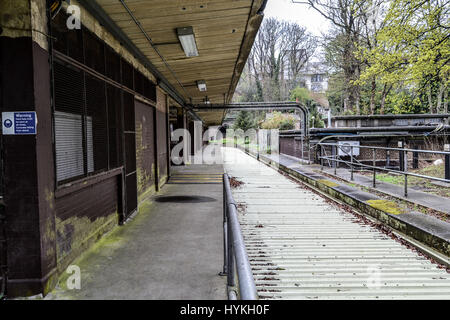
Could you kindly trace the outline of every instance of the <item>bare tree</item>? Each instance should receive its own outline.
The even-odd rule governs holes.
[[[343,71],[345,83],[344,98],[344,111],[354,111],[360,115],[360,87],[353,82],[358,80],[361,72],[361,63],[356,54],[358,44],[361,40],[361,36],[364,25],[364,16],[367,12],[367,1],[351,0],[305,0],[303,1],[293,1],[293,3],[305,4],[311,7],[332,23],[335,33],[338,37],[341,56],[339,68]]]
[[[287,31],[284,39],[287,43],[288,47],[286,50],[286,62],[288,73],[288,89],[291,90],[298,84],[298,79],[301,71],[306,64],[316,51],[317,45],[317,39],[312,35],[307,32],[306,28],[300,26],[294,23],[287,24]]]
[[[258,90],[262,94],[261,98],[266,101],[283,100],[288,98],[289,91],[296,82],[301,69],[313,54],[317,46],[313,36],[308,33],[306,29],[296,24],[278,20],[274,18],[269,18],[263,22],[256,38],[251,52],[247,62],[249,73],[249,81],[253,81]],[[283,87],[287,82],[287,87],[284,91]]]

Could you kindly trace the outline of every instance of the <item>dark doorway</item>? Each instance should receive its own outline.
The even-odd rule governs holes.
[[[124,165],[125,179],[125,204],[124,221],[133,213],[137,210],[137,183],[136,160],[136,142],[135,119],[135,112],[134,95],[125,92],[123,93],[124,129],[124,157],[125,161]]]

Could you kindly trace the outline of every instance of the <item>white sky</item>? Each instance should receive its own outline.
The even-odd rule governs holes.
[[[308,31],[317,36],[321,36],[321,32],[327,32],[330,23],[316,11],[305,4],[296,4],[289,0],[268,0],[268,2],[264,12],[264,17],[275,17],[279,19],[295,22],[302,26],[306,27]]]

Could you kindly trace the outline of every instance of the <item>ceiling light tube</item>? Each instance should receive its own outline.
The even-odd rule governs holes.
[[[197,84],[199,91],[203,92],[206,91],[207,91],[206,82],[203,80],[199,80],[198,82],[197,80]]]
[[[177,28],[177,34],[180,42],[187,57],[191,57],[198,56],[198,51],[194,35],[193,28],[191,27],[183,27],[181,28]]]

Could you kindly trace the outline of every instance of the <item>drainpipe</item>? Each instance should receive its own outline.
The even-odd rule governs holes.
[[[0,139],[0,150],[1,154],[0,163],[0,173],[2,177],[0,180],[1,185],[0,186],[0,276],[1,280],[0,287],[0,300],[3,300],[6,296],[7,272],[8,274],[7,265],[7,249],[6,226],[6,220],[4,199],[3,196],[5,188],[4,187],[4,179],[3,154],[4,152],[2,143],[3,141],[1,136]]]

